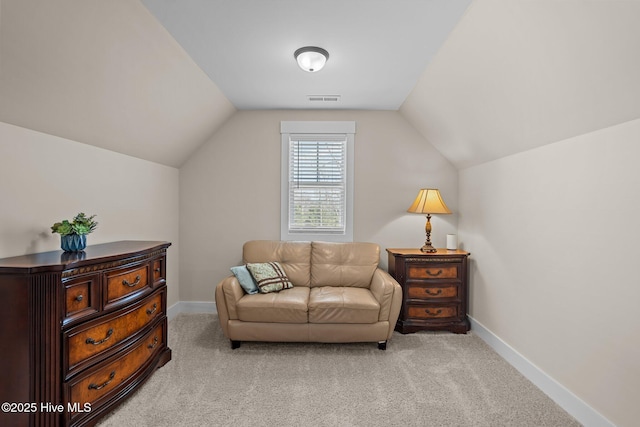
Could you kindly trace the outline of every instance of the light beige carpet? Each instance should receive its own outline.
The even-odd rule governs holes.
[[[169,323],[169,344],[173,351],[173,360],[157,371],[142,388],[101,422],[99,427],[154,426],[430,426],[438,427],[461,426],[513,427],[544,426],[572,427],[579,424],[472,333],[465,335],[422,333],[403,335],[395,333],[386,351],[379,351],[376,344],[244,343],[238,350],[231,350],[228,341],[223,337],[216,316],[208,314],[181,314]]]

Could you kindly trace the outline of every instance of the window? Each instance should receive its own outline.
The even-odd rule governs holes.
[[[289,141],[289,176],[288,180],[289,190],[288,228],[290,233],[307,232],[330,233],[344,234],[346,226],[346,136],[331,138],[321,135],[316,136],[306,135],[291,135]]]
[[[282,142],[281,240],[307,240],[352,241],[353,181],[353,145],[355,129],[355,122],[281,122]]]

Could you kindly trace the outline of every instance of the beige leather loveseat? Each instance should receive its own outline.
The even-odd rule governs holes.
[[[215,299],[220,323],[225,336],[230,339],[232,348],[240,347],[240,341],[319,342],[378,342],[379,349],[386,349],[387,340],[391,338],[400,311],[402,291],[400,286],[389,274],[378,267],[380,249],[376,244],[368,243],[287,242],[283,241],[249,241],[243,245],[243,263],[264,263],[278,261],[293,287],[276,292],[249,294],[244,291],[235,276],[226,277],[216,286]]]

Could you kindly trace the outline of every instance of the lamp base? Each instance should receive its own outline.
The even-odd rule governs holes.
[[[421,252],[426,253],[432,253],[437,252],[437,249],[432,246],[430,238],[431,231],[432,229],[430,221],[431,216],[432,215],[428,214],[426,215],[427,221],[425,226],[426,240],[424,245],[421,249],[420,247]]]
[[[430,242],[429,243],[420,248],[420,251],[424,253],[433,253],[437,252],[437,249],[432,246]]]

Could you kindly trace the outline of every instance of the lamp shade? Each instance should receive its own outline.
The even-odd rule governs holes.
[[[300,68],[308,72],[316,72],[322,69],[329,57],[328,52],[324,49],[318,47],[308,46],[295,50],[294,55]]]
[[[444,202],[438,189],[433,189],[427,188],[425,189],[421,189],[413,203],[407,211],[411,213],[434,214],[451,214],[451,212]]]

